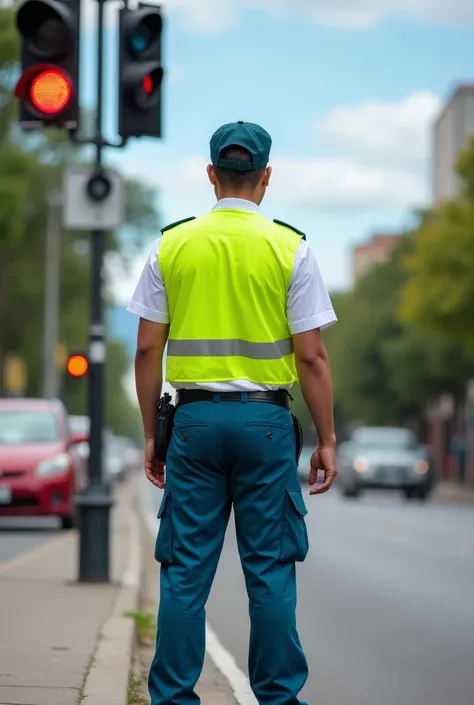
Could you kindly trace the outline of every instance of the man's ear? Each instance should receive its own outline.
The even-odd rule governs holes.
[[[268,166],[265,170],[262,180],[262,187],[266,189],[269,185],[272,173],[272,168]]]
[[[217,180],[214,167],[211,163],[207,167],[207,174],[211,185],[215,187],[217,183]]]

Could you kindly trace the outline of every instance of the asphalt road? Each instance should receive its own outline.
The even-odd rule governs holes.
[[[26,553],[47,542],[54,538],[60,533],[57,520],[53,518],[42,518],[0,517],[0,566],[4,562],[19,555]]]
[[[310,705],[474,705],[474,508],[455,505],[408,503],[398,495],[370,494],[357,501],[344,500],[334,491],[324,497],[307,499],[311,554],[299,568],[299,595],[298,612],[301,638],[312,669],[311,676],[302,694]],[[207,612],[210,623],[225,648],[233,655],[242,671],[247,672],[248,617],[246,596],[231,524]]]

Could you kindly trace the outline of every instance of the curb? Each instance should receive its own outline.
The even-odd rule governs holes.
[[[126,508],[129,541],[127,566],[123,574],[111,614],[101,629],[96,650],[83,688],[83,702],[87,705],[128,705],[128,688],[136,642],[135,622],[124,614],[138,611],[142,569],[142,550],[139,521],[136,508],[137,496],[137,483],[135,477],[132,482],[132,492]]]

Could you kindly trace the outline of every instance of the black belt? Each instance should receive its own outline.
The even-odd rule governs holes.
[[[244,401],[253,402],[270,403],[290,409],[290,404],[291,396],[286,390],[267,391],[237,392],[215,392],[204,390],[178,390],[176,396],[176,406],[194,402],[205,401],[224,401],[240,402]]]

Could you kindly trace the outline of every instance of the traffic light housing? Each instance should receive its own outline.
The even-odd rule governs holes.
[[[69,376],[75,378],[79,378],[84,377],[88,373],[89,367],[89,363],[88,359],[86,355],[82,353],[71,353],[68,358],[66,365],[66,369]]]
[[[80,0],[25,0],[16,12],[16,24],[21,37],[21,75],[15,89],[15,95],[20,101],[20,123],[23,128],[32,129],[47,126],[53,126],[76,130],[79,119],[79,50],[80,28]]]
[[[137,137],[141,136],[162,137],[162,85],[164,72],[162,65],[162,37],[163,21],[160,7],[139,3],[137,10],[121,9],[119,16],[119,41],[118,132],[121,137]]]

